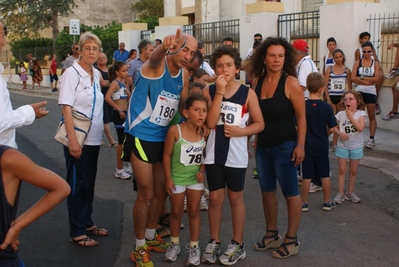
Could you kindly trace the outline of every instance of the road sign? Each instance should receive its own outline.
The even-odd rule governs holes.
[[[80,20],[78,19],[70,19],[70,23],[69,32],[70,35],[80,35]]]

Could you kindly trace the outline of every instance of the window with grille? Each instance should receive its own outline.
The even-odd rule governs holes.
[[[324,5],[323,4],[323,0],[302,0],[302,12],[312,11],[316,11],[320,10],[320,6]]]

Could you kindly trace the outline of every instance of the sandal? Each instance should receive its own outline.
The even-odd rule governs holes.
[[[108,146],[113,148],[117,146],[119,144],[116,142],[113,143],[108,145]]]
[[[85,247],[93,247],[98,245],[98,242],[93,239],[89,238],[91,237],[86,236],[79,239],[70,238],[70,242],[74,244],[76,244]],[[85,243],[88,242],[95,242],[91,244],[89,244]]]
[[[167,213],[167,214],[160,216],[158,222],[159,225],[169,227],[169,220],[168,218],[170,217],[170,213]],[[182,222],[180,228],[181,229],[185,228],[184,227],[184,225]]]
[[[166,238],[170,237],[170,231],[168,230],[163,226],[160,227],[156,229],[156,233],[162,238]]]
[[[89,234],[91,234],[99,236],[106,236],[108,235],[108,231],[106,229],[97,227],[98,226],[94,226],[91,228],[86,229],[86,233]]]
[[[278,230],[266,230],[266,233],[274,233],[274,235],[270,236],[266,235],[263,237],[261,241],[254,244],[254,249],[260,251],[266,250],[270,248],[279,248],[281,244],[281,239],[283,238],[279,235]],[[274,239],[267,243],[264,241],[268,239]]]
[[[299,252],[300,244],[298,240],[297,242],[297,236],[293,237],[287,236],[286,234],[285,238],[293,240],[292,242],[288,242],[284,243],[281,244],[280,248],[283,248],[284,252],[280,250],[277,250],[273,252],[273,257],[280,259],[284,259],[298,254]],[[286,247],[290,245],[296,245],[289,251]]]

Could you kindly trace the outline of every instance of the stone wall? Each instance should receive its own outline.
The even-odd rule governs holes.
[[[97,25],[105,25],[114,21],[118,23],[124,23],[131,22],[139,18],[130,8],[131,4],[138,0],[86,0],[84,1],[78,0],[74,2],[79,6],[74,10],[74,14],[71,14],[68,18],[64,18],[60,19],[60,29],[64,28],[65,26],[69,26],[69,19],[80,19],[80,22],[86,25],[92,26]]]

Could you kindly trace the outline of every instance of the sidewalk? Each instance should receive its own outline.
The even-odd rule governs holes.
[[[388,130],[378,128],[375,136],[376,146],[372,149],[364,149],[365,158],[361,160],[361,164],[370,167],[381,168],[380,164],[392,164],[392,162],[389,163],[385,160],[392,160],[398,163],[397,166],[399,166],[399,133]],[[11,93],[22,94],[51,99],[58,100],[58,92],[51,92],[51,88],[47,87],[41,87],[40,89],[28,90],[22,90],[22,84],[8,83],[8,88]],[[369,139],[369,129],[365,128],[363,132],[365,141]],[[378,158],[378,162],[381,161],[377,166],[373,166]],[[371,156],[374,160],[370,162],[367,158]],[[330,136],[330,140],[332,140],[332,136]],[[399,177],[399,173],[397,176]]]

